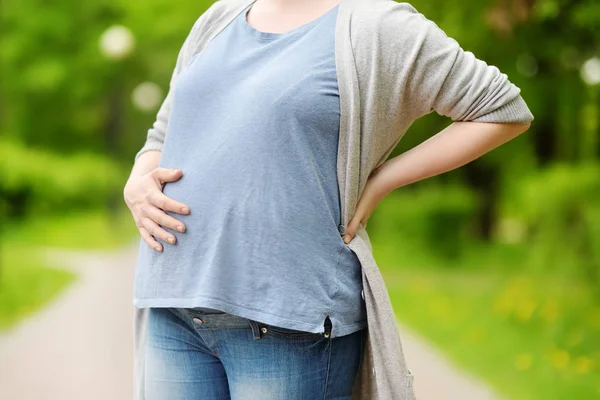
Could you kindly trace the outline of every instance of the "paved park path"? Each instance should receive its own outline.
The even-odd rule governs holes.
[[[50,303],[45,309],[23,321],[13,329],[0,335],[0,400],[128,400],[132,399],[133,307],[131,302],[133,282],[133,268],[137,253],[137,242],[129,246],[113,252],[69,252],[48,250],[48,257],[74,271],[79,275],[79,279]],[[497,400],[488,388],[457,369],[432,347],[401,326],[402,335],[408,365],[415,375],[415,390],[419,400]]]

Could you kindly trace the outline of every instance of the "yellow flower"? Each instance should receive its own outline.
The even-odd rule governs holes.
[[[557,349],[552,352],[551,356],[551,360],[554,367],[558,369],[563,369],[568,365],[569,361],[570,358],[569,353],[564,350],[558,349]]]
[[[514,299],[511,295],[503,294],[495,301],[494,306],[494,311],[497,315],[506,316],[510,315],[512,311],[514,304]]]
[[[533,358],[531,354],[527,353],[523,353],[519,355],[518,355],[515,362],[515,365],[518,370],[522,371],[530,369],[532,364]]]
[[[431,300],[429,306],[431,314],[434,316],[442,317],[447,315],[450,311],[450,305],[448,299],[444,296],[442,296]]]
[[[593,367],[594,366],[594,362],[591,358],[584,356],[580,356],[582,357],[578,357],[575,361],[575,365],[574,369],[576,373],[583,374],[588,373]]]
[[[542,317],[546,322],[550,324],[554,322],[557,318],[559,315],[559,310],[557,305],[556,302],[551,300],[551,301],[546,302],[546,303],[542,308],[540,313]]]
[[[529,299],[527,299],[518,304],[516,311],[516,316],[522,321],[528,321],[531,317],[532,314],[536,307],[537,306],[535,302]]]

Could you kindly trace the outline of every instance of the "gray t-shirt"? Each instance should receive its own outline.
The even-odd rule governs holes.
[[[361,265],[356,255],[343,241],[338,228],[340,221],[340,201],[336,170],[340,117],[340,106],[334,55],[335,25],[338,5],[320,17],[285,34],[260,32],[247,24],[245,10],[201,51],[176,80],[172,107],[161,159],[160,167],[183,169],[184,174],[180,181],[165,184],[164,194],[191,206],[188,216],[172,214],[187,225],[186,233],[172,232],[179,238],[176,245],[165,244],[163,253],[156,252],[141,240],[135,280],[134,303],[137,307],[199,307],[227,312],[268,324],[311,332],[322,332],[325,317],[332,319],[332,337],[345,335],[366,327],[366,311],[362,295]]]

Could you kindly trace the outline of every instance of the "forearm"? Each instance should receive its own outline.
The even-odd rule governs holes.
[[[395,189],[457,168],[464,165],[517,136],[527,130],[529,125],[514,123],[509,124],[470,122],[455,122],[436,135],[408,151],[385,162],[372,174],[377,182],[378,192],[384,197]]]

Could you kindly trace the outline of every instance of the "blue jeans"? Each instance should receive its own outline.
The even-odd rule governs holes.
[[[272,326],[226,313],[208,313],[197,310],[177,308],[150,308],[148,315],[145,381],[146,400],[318,400],[341,400],[350,398],[354,381],[362,359],[364,334],[362,330],[351,334],[333,338],[329,338],[330,320],[326,321],[324,333],[310,333]]]

